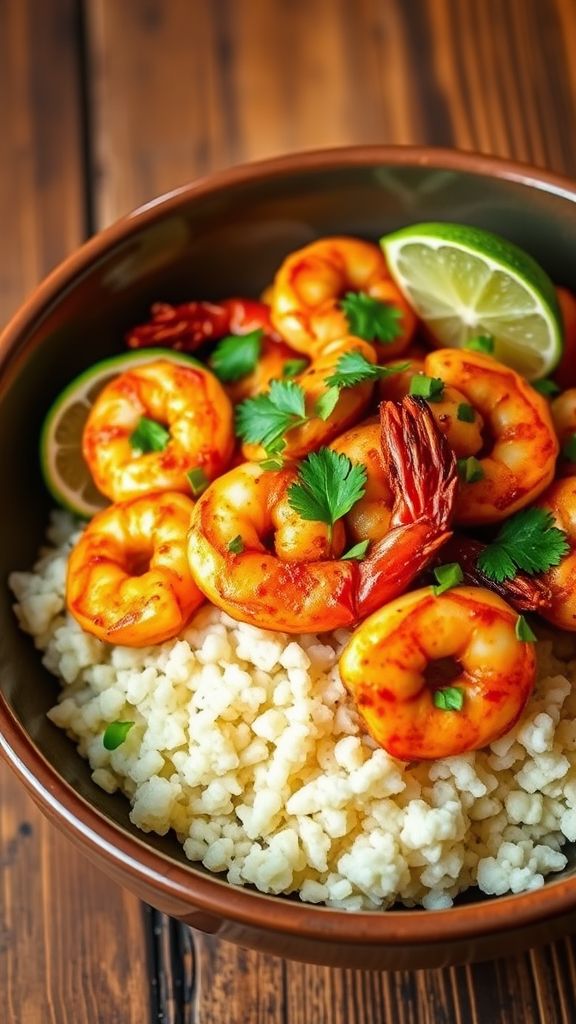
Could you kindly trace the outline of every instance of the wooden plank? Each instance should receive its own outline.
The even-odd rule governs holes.
[[[43,818],[5,763],[0,764],[0,967],[1,1019],[9,1024],[52,1024],[141,1023],[148,1016],[148,982],[145,959],[145,935],[140,903],[92,868]],[[54,0],[45,5],[29,0],[0,0],[0,135],[3,159],[0,164],[0,223],[2,227],[2,258],[0,262],[0,324],[5,320],[35,283],[85,237],[86,219],[80,101],[81,93],[78,8],[74,0]]]

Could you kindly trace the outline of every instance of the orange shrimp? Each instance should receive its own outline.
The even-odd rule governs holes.
[[[320,239],[287,256],[275,277],[272,294],[272,323],[283,338],[295,349],[304,353],[310,353],[327,342],[352,333],[348,319],[340,304],[343,295],[350,291],[359,291],[384,304],[393,307],[399,314],[398,337],[380,346],[386,359],[401,353],[408,347],[416,326],[415,315],[389,275],[383,253],[377,245],[349,237],[330,237]]]
[[[96,515],[87,526],[70,555],[67,579],[67,603],[69,610],[84,630],[109,643],[138,647],[161,643],[177,635],[204,600],[191,575],[186,558],[186,539],[194,503],[181,493],[162,492],[111,505]]]
[[[407,397],[400,408],[388,402],[381,409],[384,462],[394,500],[388,533],[371,547],[362,562],[339,558],[345,546],[345,530],[340,519],[332,531],[324,523],[304,521],[290,508],[287,491],[298,475],[295,467],[269,472],[253,462],[236,468],[214,482],[195,505],[189,537],[188,557],[196,584],[213,603],[241,621],[293,633],[326,631],[353,624],[402,592],[424,568],[449,535],[457,483],[455,458],[423,401]]]
[[[405,594],[368,618],[355,632],[341,656],[339,666],[342,679],[352,695],[372,737],[393,756],[405,761],[444,758],[486,746],[509,730],[519,718],[535,683],[536,665],[533,646],[516,637],[517,613],[496,595],[479,587],[456,587],[436,597],[431,587]],[[452,700],[452,706],[438,706],[444,697]]]
[[[206,479],[212,479],[228,465],[234,445],[231,403],[217,378],[201,364],[191,359],[190,365],[160,358],[135,367],[113,379],[96,397],[84,428],[83,439],[83,454],[98,489],[110,499],[117,501],[160,490],[174,490],[190,493],[190,484],[187,475],[191,470],[201,470]],[[158,450],[141,452],[132,439],[143,417],[157,425],[166,426],[166,444]]]

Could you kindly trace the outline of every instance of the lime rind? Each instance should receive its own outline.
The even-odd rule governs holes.
[[[546,273],[531,256],[512,243],[480,228],[444,223],[429,223],[411,226],[380,239],[390,271],[399,287],[438,340],[449,347],[461,347],[471,336],[490,333],[495,339],[495,356],[531,379],[546,376],[552,372],[562,354],[561,316],[554,286]]]
[[[155,347],[124,353],[102,360],[86,369],[71,381],[59,394],[49,409],[42,426],[40,437],[40,462],[43,479],[48,490],[57,503],[79,518],[89,519],[108,504],[108,499],[97,491],[86,465],[84,479],[80,481],[80,474],[76,474],[75,486],[67,486],[62,472],[58,467],[59,456],[67,449],[71,452],[79,467],[83,465],[81,453],[81,432],[94,399],[109,380],[132,367],[145,364],[155,359],[164,358],[187,365],[201,366],[198,360],[183,353]],[[76,438],[72,435],[68,443],[57,437],[58,426],[62,424],[64,411],[70,408],[73,404],[78,405]]]

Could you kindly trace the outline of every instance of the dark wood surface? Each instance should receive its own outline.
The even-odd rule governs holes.
[[[576,2],[569,0],[290,0],[0,0],[0,323],[6,319],[36,281],[87,234],[157,193],[226,164],[297,149],[357,142],[435,143],[507,155],[576,175]],[[572,1024],[576,1019],[576,941],[565,940],[509,960],[444,970],[371,974],[286,963],[197,935],[145,907],[97,872],[47,824],[6,768],[0,765],[0,1019],[8,1024],[181,1024],[460,1024]]]

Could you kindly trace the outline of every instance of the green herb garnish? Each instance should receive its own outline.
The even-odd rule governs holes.
[[[237,534],[228,544],[228,549],[231,553],[238,554],[238,555],[244,552],[244,543],[241,536]]]
[[[516,622],[515,629],[515,634],[518,640],[525,642],[532,643],[537,642],[537,637],[531,628],[524,616],[519,615]]]
[[[477,564],[480,569],[489,579],[499,582],[514,578],[519,569],[531,575],[543,572],[558,564],[569,551],[569,545],[564,531],[556,527],[553,516],[549,511],[537,507],[522,510],[505,522],[496,537],[478,556]]]
[[[410,395],[424,398],[430,402],[439,401],[442,397],[444,389],[444,382],[438,378],[433,378],[423,374],[416,374],[410,379],[409,393]]]
[[[314,405],[314,415],[325,421],[329,418],[337,403],[340,395],[340,389],[337,387],[330,387],[317,399]]]
[[[106,728],[102,738],[103,745],[107,750],[112,751],[118,748],[125,740],[130,730],[135,723],[131,721],[116,721],[109,724]]]
[[[134,451],[142,454],[161,451],[165,449],[170,439],[170,433],[164,426],[156,421],[142,415],[137,426],[129,438],[130,444]]]
[[[340,306],[346,316],[350,332],[354,336],[369,341],[375,341],[385,344],[390,343],[400,336],[402,313],[395,307],[373,298],[362,292],[348,292],[340,302]]]
[[[186,475],[193,493],[196,498],[208,487],[209,481],[204,471],[201,467],[195,467],[189,471]]]
[[[285,447],[284,435],[290,430],[304,424],[308,419],[305,408],[305,392],[296,382],[289,380],[273,380],[267,393],[257,395],[240,403],[236,410],[236,431],[244,442],[262,445],[268,453],[276,454]]]
[[[364,558],[371,541],[367,539],[357,543],[340,557],[344,560],[360,560]]]
[[[470,457],[457,459],[457,469],[461,480],[466,483],[474,483],[482,480],[485,476],[484,470],[480,462],[473,456],[468,456]]]
[[[444,711],[454,711],[458,712],[462,709],[464,701],[464,693],[462,689],[458,687],[446,687],[435,690],[433,696],[433,702],[435,707]]]
[[[532,387],[541,394],[546,397],[552,397],[560,393],[560,386],[554,381],[548,378],[544,378],[540,380],[532,381]]]
[[[340,389],[354,386],[365,382],[388,377],[401,372],[409,368],[410,362],[396,364],[392,366],[382,366],[370,363],[360,351],[352,350],[341,355],[332,374],[325,379],[325,383],[330,387],[335,387]]]
[[[261,353],[263,334],[263,329],[257,329],[244,335],[229,335],[218,342],[209,360],[211,368],[220,380],[226,382],[234,382],[251,373],[255,368]]]
[[[465,343],[464,347],[469,350],[476,351],[491,355],[494,351],[494,341],[493,337],[489,335],[477,336],[469,339]]]
[[[467,403],[460,403],[457,408],[457,418],[459,421],[473,423],[476,417],[475,411],[473,407]]]
[[[332,527],[336,521],[346,515],[365,492],[367,474],[364,465],[354,465],[347,456],[327,448],[322,448],[315,452],[310,453],[299,465],[297,480],[288,489],[287,495],[289,506],[305,520],[323,522]]]
[[[437,584],[432,586],[432,590],[435,596],[439,596],[448,590],[458,585],[464,581],[464,576],[461,568],[458,563],[448,563],[437,567],[433,571]]]
[[[307,368],[308,364],[308,360],[301,358],[294,358],[296,359],[289,360],[285,363],[282,369],[282,378],[289,378],[297,376]]]

